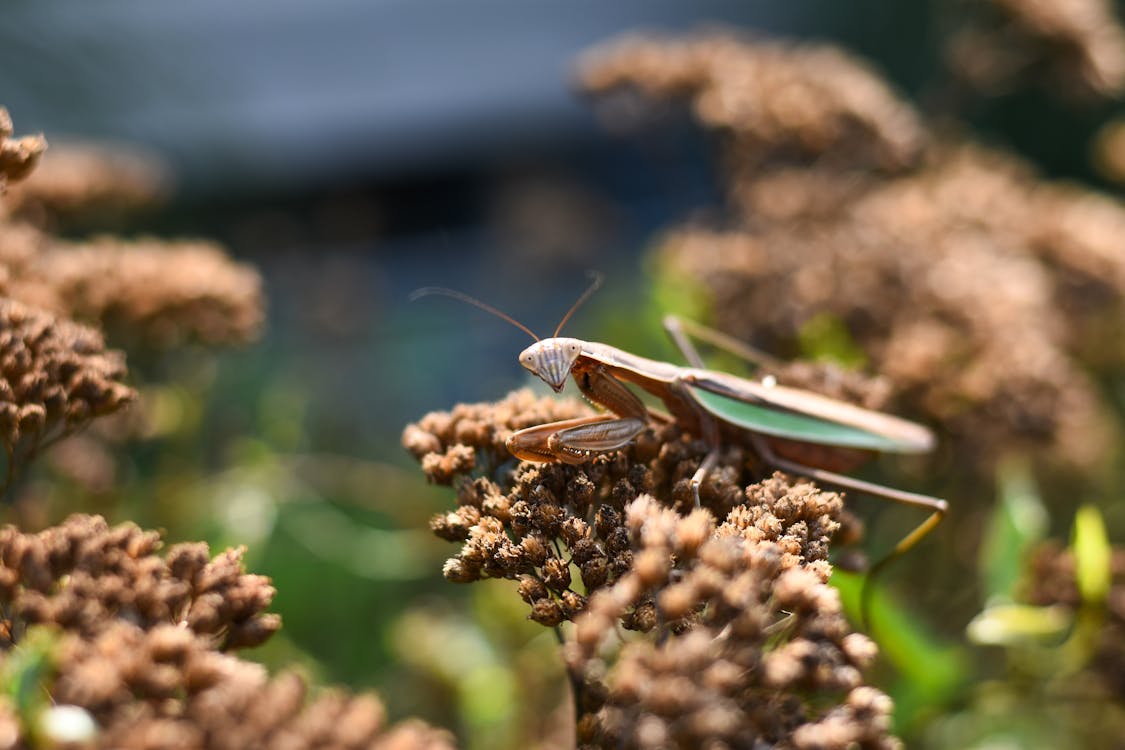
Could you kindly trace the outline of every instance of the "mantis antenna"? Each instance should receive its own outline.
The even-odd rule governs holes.
[[[437,295],[450,297],[479,308],[496,316],[510,323],[530,335],[536,342],[541,341],[539,337],[527,327],[505,313],[464,293],[452,289],[441,287],[425,287],[416,290],[410,294],[408,299],[412,302],[424,296]]]
[[[592,282],[588,288],[583,292],[563,317],[552,336],[557,337],[565,324],[573,314],[593,293],[599,289],[603,281],[603,276],[596,271],[592,271],[587,274],[592,278]]]
[[[459,291],[443,287],[423,287],[412,292],[408,299],[412,302],[422,297],[433,295],[447,296],[473,306],[477,307],[506,321],[530,335],[537,342],[541,340],[533,331],[507,314],[492,306]],[[599,289],[603,281],[603,276],[597,272],[590,272],[589,275],[592,279],[592,283],[579,297],[563,317],[552,335],[556,338],[565,324],[579,307],[586,302],[593,293]]]

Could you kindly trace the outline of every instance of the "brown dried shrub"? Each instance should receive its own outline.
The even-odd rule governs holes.
[[[661,265],[670,278],[698,281],[709,297],[717,327],[773,352],[797,354],[796,342],[809,325],[825,317],[841,322],[873,370],[891,383],[890,401],[948,433],[963,464],[991,475],[996,459],[1007,452],[1028,452],[1074,468],[1091,469],[1106,459],[1112,427],[1098,391],[1085,371],[1092,365],[1121,369],[1120,322],[1125,312],[1125,257],[1117,246],[1125,212],[1120,203],[1080,188],[1043,182],[1016,157],[970,145],[898,137],[917,145],[903,169],[888,171],[879,160],[851,161],[855,154],[880,152],[895,139],[876,128],[849,130],[850,137],[867,143],[829,140],[815,162],[778,148],[810,125],[803,121],[781,128],[772,140],[734,139],[727,145],[732,216],[724,226],[690,226],[669,232],[660,246]],[[774,43],[733,42],[723,34],[645,43],[640,54],[635,39],[616,43],[587,62],[584,79],[595,92],[626,84],[656,97],[700,97],[728,85],[755,92],[758,112],[789,104],[787,92],[753,87],[739,67],[747,57],[773,54]],[[858,79],[839,83],[857,91],[833,95],[867,108],[865,122],[917,121],[910,105],[868,95],[874,83]],[[809,119],[826,132],[840,133],[837,110],[826,106],[809,110]],[[670,91],[666,69],[698,69],[700,57],[710,60],[707,75],[680,76],[678,90]],[[730,128],[698,112],[700,124],[726,134]],[[792,48],[793,67],[801,70],[802,48]],[[821,57],[807,54],[810,79]],[[887,113],[899,109],[910,115],[888,120]]]
[[[54,144],[24,181],[7,193],[5,207],[9,215],[30,221],[38,226],[96,218],[103,224],[106,216],[118,217],[155,202],[166,192],[168,180],[164,169],[154,155],[132,148],[116,145],[72,142]]]
[[[0,527],[0,598],[5,603],[3,629],[13,638],[31,625],[52,624],[90,640],[120,619],[147,631],[163,624],[174,624],[211,639],[225,650],[259,645],[281,626],[279,617],[264,612],[276,592],[267,578],[241,572],[242,549],[230,550],[211,559],[205,543],[173,545],[163,558],[155,554],[161,545],[159,534],[126,523],[112,528],[99,516],[74,515],[61,524],[36,534],[22,533],[12,526]]]
[[[25,179],[32,170],[48,146],[43,135],[27,136],[16,139],[12,138],[14,130],[12,121],[6,109],[0,107],[0,194],[4,193],[9,183]]]
[[[439,537],[463,544],[459,553],[447,561],[443,573],[454,583],[492,577],[514,579],[532,620],[549,627],[573,620],[565,651],[577,705],[576,730],[580,747],[749,747],[759,744],[800,747],[895,747],[898,743],[889,733],[890,698],[862,683],[861,672],[876,655],[873,642],[849,630],[836,592],[827,586],[829,542],[845,523],[853,533],[857,522],[843,510],[841,497],[777,473],[760,480],[765,470],[747,447],[730,444],[700,490],[702,507],[694,510],[689,481],[707,452],[707,445],[671,425],[657,424],[628,448],[581,466],[520,463],[509,471],[503,442],[513,430],[589,413],[579,402],[535,398],[529,391],[519,391],[494,404],[458,405],[452,412],[436,412],[407,427],[402,438],[431,481],[456,487],[458,509],[435,516],[430,526]],[[621,640],[618,627],[640,635]]]
[[[264,320],[264,299],[260,274],[248,265],[232,261],[217,244],[205,241],[165,241],[151,238],[124,242],[103,238],[75,246],[58,245],[40,258],[37,272],[49,281],[55,304],[74,317],[99,321],[110,330],[128,332],[149,344],[167,348],[194,340],[211,345],[236,345],[250,342],[259,336]]]
[[[579,84],[588,92],[599,95],[633,89],[649,99],[685,99],[703,126],[728,136],[727,153],[731,167],[751,172],[777,160],[798,160],[843,167],[898,171],[916,162],[928,137],[914,109],[903,103],[870,67],[852,55],[831,46],[752,40],[727,30],[674,38],[632,35],[598,47],[584,55],[578,66]]]
[[[101,334],[95,330],[0,297],[0,438],[8,455],[6,487],[17,471],[47,445],[78,430],[94,418],[115,412],[131,401],[136,393],[120,381],[125,375],[124,357],[120,352],[105,349]]]
[[[135,749],[160,748],[423,748],[434,750],[453,747],[448,734],[412,720],[388,728],[382,704],[374,695],[324,691],[310,697],[304,680],[291,672],[270,678],[263,667],[222,652],[259,645],[280,628],[279,616],[264,612],[275,592],[267,578],[242,572],[240,550],[230,550],[211,559],[205,543],[176,544],[160,557],[160,535],[128,524],[111,528],[98,516],[73,516],[64,523],[36,534],[24,534],[10,526],[0,529],[0,596],[4,652],[19,644],[30,627],[51,627],[61,634],[51,653],[51,669],[42,686],[52,703],[78,706],[90,712],[98,727],[97,735],[83,747]],[[0,739],[9,747],[27,747],[35,732],[10,704],[0,698]]]
[[[449,735],[415,720],[388,727],[383,704],[374,694],[350,695],[341,691],[322,691],[310,697],[304,679],[291,672],[270,678],[262,666],[214,651],[207,640],[191,630],[165,623],[146,631],[123,620],[114,620],[95,638],[66,637],[60,646],[51,697],[58,702],[81,706],[91,712],[100,729],[93,746],[99,748],[214,748],[218,750],[252,748],[357,748],[400,748],[440,750],[454,746]]]
[[[953,437],[965,462],[987,471],[1005,451],[1031,451],[1088,469],[1104,459],[1111,427],[1096,389],[1075,355],[1115,365],[1114,320],[1120,320],[1125,292],[1125,258],[1112,252],[1114,228],[1125,216],[1120,206],[1074,189],[1023,183],[1005,159],[965,148],[935,160],[935,166],[916,175],[882,182],[852,196],[846,213],[830,217],[783,213],[755,201],[746,214],[756,223],[742,230],[685,229],[668,234],[660,251],[669,271],[698,280],[710,294],[717,327],[773,350],[791,350],[799,333],[818,316],[829,315],[843,322],[874,370],[891,381],[893,401],[906,405]],[[815,174],[800,189],[814,203]],[[747,191],[767,193],[768,181]]]
[[[17,231],[0,245],[0,293],[62,315],[101,324],[117,337],[164,349],[192,341],[216,346],[244,344],[259,336],[264,319],[264,300],[261,276],[252,267],[232,261],[217,244],[204,241],[168,241],[153,239],[126,241],[106,237],[79,244],[66,243],[41,235],[27,225],[11,225]]]
[[[1108,0],[974,0],[958,4],[960,26],[947,42],[946,57],[953,71],[960,79],[983,93],[994,94],[1016,85],[1046,82],[1054,92],[1068,98],[1114,98],[1125,89],[1125,31],[1115,17],[1113,3]]]
[[[126,240],[103,237],[80,243],[60,241],[39,227],[65,215],[105,209],[108,204],[121,208],[150,199],[161,183],[156,169],[148,168],[139,157],[89,148],[62,153],[58,160],[48,160],[48,167],[8,197],[6,214],[0,216],[0,293],[56,314],[106,326],[113,336],[161,348],[192,341],[213,345],[244,344],[259,336],[265,316],[261,276],[252,267],[232,261],[217,244],[204,241]],[[21,162],[10,156],[8,178],[27,176],[45,144],[36,151],[28,143],[18,151],[28,155]],[[10,133],[10,123],[5,112],[0,119],[0,138]]]
[[[643,495],[626,508],[626,523],[636,558],[633,570],[591,596],[588,610],[575,621],[574,637],[567,650],[568,666],[581,686],[579,704],[585,722],[579,722],[579,743],[601,747],[699,747],[716,742],[729,747],[786,746],[801,748],[898,747],[898,741],[889,735],[891,699],[861,682],[862,672],[877,655],[874,642],[850,630],[842,614],[838,594],[826,584],[830,569],[825,558],[841,499],[806,484],[791,485],[780,475],[747,488],[747,503],[735,508],[717,529],[706,511],[683,517]],[[654,629],[672,634],[627,642],[607,652],[605,642],[614,639],[616,622],[621,612],[647,606]]]
[[[73,213],[122,209],[150,199],[159,185],[158,173],[134,154],[63,150],[39,176],[8,196],[0,220],[0,350],[3,384],[0,388],[0,435],[8,454],[3,485],[6,490],[20,469],[43,449],[80,428],[92,418],[117,411],[137,395],[119,382],[125,375],[123,354],[105,349],[101,333],[65,319],[75,318],[108,330],[113,341],[133,345],[145,353],[194,340],[207,344],[242,344],[254,339],[262,329],[264,304],[261,278],[253,268],[231,261],[218,246],[204,241],[168,242],[152,239],[133,241],[100,238],[85,243],[65,242],[50,236],[43,226]],[[95,441],[73,444],[65,462],[71,476],[93,491],[103,491],[113,474],[112,462]],[[4,150],[2,181],[28,176],[45,144],[41,139],[5,140],[12,132],[7,113],[0,109],[0,141]]]

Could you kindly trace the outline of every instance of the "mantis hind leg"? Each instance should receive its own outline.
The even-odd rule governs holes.
[[[700,493],[700,489],[707,476],[714,468],[717,463],[720,456],[720,448],[716,446],[712,446],[700,466],[691,478],[690,483],[694,501],[694,505],[697,509],[701,507]]]
[[[939,498],[895,489],[857,479],[838,473],[810,466],[778,456],[761,434],[748,433],[753,445],[764,461],[777,468],[821,482],[879,497],[913,507],[929,510],[931,514],[900,540],[885,556],[870,567],[861,594],[861,611],[864,622],[869,622],[870,597],[874,580],[896,559],[911,550],[941,522],[949,508],[947,502]],[[688,362],[694,367],[706,370],[706,365],[691,340],[695,338],[758,366],[776,367],[780,364],[777,359],[729,335],[695,322],[668,314],[663,321],[665,330]],[[711,442],[712,449],[692,480],[697,506],[699,502],[698,488],[718,459],[717,442]],[[708,421],[705,414],[702,418],[705,430]]]
[[[760,435],[750,435],[755,449],[767,463],[785,471],[805,476],[811,479],[840,487],[854,490],[902,504],[931,511],[930,515],[906,535],[883,557],[869,569],[861,591],[861,615],[865,625],[870,622],[869,613],[872,584],[890,563],[912,549],[941,522],[948,510],[948,502],[939,498],[895,489],[802,464],[778,456],[769,445],[768,441]]]
[[[779,367],[782,363],[774,357],[745,343],[738,339],[722,332],[691,320],[682,319],[674,315],[666,315],[662,321],[664,329],[685,358],[694,367],[706,370],[706,365],[690,339],[694,338],[738,357],[756,366]]]
[[[705,363],[688,336],[693,336],[714,345],[732,351],[724,344],[731,344],[738,349],[742,343],[717,331],[673,315],[666,315],[663,320],[663,327],[688,362],[694,367],[705,369]],[[700,489],[707,476],[714,468],[720,456],[720,436],[718,426],[713,417],[693,400],[689,400],[697,412],[703,435],[709,446],[709,451],[690,481],[695,508],[701,507]],[[762,362],[752,353],[750,357],[752,362]],[[744,352],[733,351],[740,356],[746,356]],[[749,347],[745,347],[746,352],[753,352]]]

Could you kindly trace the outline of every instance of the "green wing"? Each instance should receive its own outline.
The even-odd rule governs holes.
[[[704,409],[722,421],[757,433],[811,443],[886,452],[901,451],[903,447],[900,441],[859,428],[821,419],[815,417],[739,400],[712,392],[692,384],[687,384],[690,391]]]

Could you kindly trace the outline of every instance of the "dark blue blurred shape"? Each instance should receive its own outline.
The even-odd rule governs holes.
[[[0,29],[0,102],[12,111],[21,130],[138,141],[166,154],[183,184],[193,188],[301,188],[375,176],[383,180],[407,173],[483,161],[498,153],[591,137],[594,132],[586,109],[568,90],[569,69],[580,50],[628,29],[689,29],[707,22],[721,22],[784,33],[823,32],[839,26],[841,11],[825,0],[791,0],[787,2],[647,0],[536,2],[525,0],[242,0],[199,0],[189,3],[161,3],[148,0],[7,0]]]

